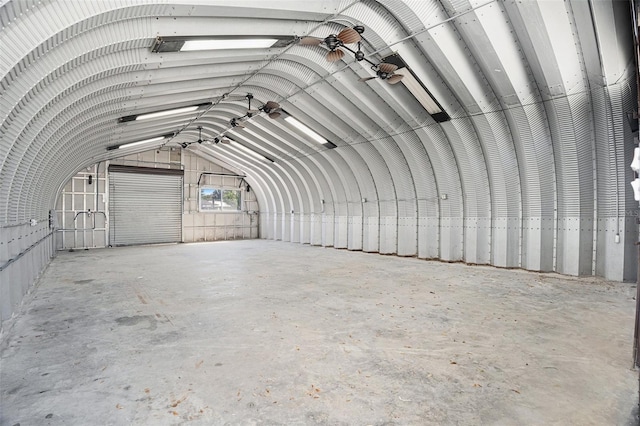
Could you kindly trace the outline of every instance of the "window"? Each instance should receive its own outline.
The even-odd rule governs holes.
[[[199,194],[199,211],[241,211],[241,191],[236,189],[227,189],[211,187],[201,187]]]

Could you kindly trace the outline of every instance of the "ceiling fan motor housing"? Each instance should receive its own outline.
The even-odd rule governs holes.
[[[342,45],[343,45],[342,41],[338,39],[338,38],[336,34],[331,34],[324,39],[324,41],[328,48],[333,51],[334,50]]]

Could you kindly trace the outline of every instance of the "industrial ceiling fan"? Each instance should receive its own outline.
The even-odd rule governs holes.
[[[307,46],[318,46],[322,45],[329,49],[325,59],[329,62],[334,62],[338,61],[344,57],[345,53],[342,49],[346,49],[353,54],[356,61],[365,61],[371,65],[371,69],[375,71],[376,75],[359,79],[359,81],[366,81],[377,78],[385,80],[390,84],[396,84],[402,80],[403,75],[394,73],[398,68],[396,65],[384,62],[376,64],[367,59],[361,48],[362,37],[361,35],[365,29],[363,26],[358,25],[351,28],[345,28],[337,34],[331,34],[323,39],[323,38],[312,37],[308,36],[300,38],[299,44]],[[357,50],[354,50],[345,45],[357,43]]]
[[[376,65],[372,65],[372,69],[376,72],[376,76],[364,77],[359,79],[359,81],[363,82],[378,78],[385,80],[390,84],[396,84],[403,79],[404,75],[400,74],[393,73],[398,69],[398,65],[383,62]]]
[[[181,148],[186,148],[190,145],[195,143],[200,144],[216,144],[220,143],[225,144],[229,144],[231,141],[223,135],[215,138],[211,140],[202,138],[202,126],[197,127],[199,134],[198,140],[190,142],[182,142],[178,144],[183,147]]]
[[[264,112],[272,119],[276,119],[280,117],[282,109],[278,103],[273,101],[269,101],[263,105],[260,109],[260,110]]]
[[[248,93],[245,98],[248,100],[248,107],[247,111],[244,116],[236,117],[232,118],[229,122],[232,128],[237,128],[241,129],[245,127],[243,123],[257,114],[261,112],[265,112],[271,119],[276,119],[281,115],[281,111],[283,111],[280,106],[277,102],[271,101],[266,102],[263,106],[258,109],[251,109],[251,102],[254,97],[251,93]]]
[[[199,144],[211,145],[224,144],[230,144],[234,139],[225,133],[231,130],[239,130],[245,128],[244,122],[262,112],[266,113],[271,119],[277,119],[284,111],[277,102],[272,101],[268,101],[258,109],[252,109],[251,104],[254,97],[252,93],[247,93],[247,95],[243,97],[248,100],[248,107],[246,113],[239,117],[233,117],[229,122],[231,127],[221,132],[219,136],[212,139],[203,139],[202,134],[202,126],[198,126],[198,139],[195,141],[178,143],[181,147],[186,149],[189,146],[196,143]],[[223,95],[222,99],[228,99],[230,95],[227,93]]]
[[[248,105],[247,112],[243,116],[239,117],[235,117],[230,120],[229,124],[234,128],[238,127],[239,128],[244,128],[245,126],[241,123],[252,117],[256,114],[260,113],[260,110],[254,109],[251,108],[251,102],[254,97],[252,93],[248,93],[245,97],[248,101]]]

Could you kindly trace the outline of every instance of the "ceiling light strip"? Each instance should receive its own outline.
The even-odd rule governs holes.
[[[186,40],[180,50],[181,51],[192,51],[215,50],[242,49],[247,49],[270,48],[279,40],[275,38],[266,38],[262,39],[208,39]]]
[[[153,142],[164,140],[167,136],[168,135],[162,135],[164,136],[160,136],[142,140],[123,144],[121,145],[116,145],[108,147],[107,146],[107,151],[113,150],[120,149],[128,148]]]
[[[161,111],[152,113],[138,115],[135,119],[137,121],[155,118],[178,114],[191,112],[195,111],[200,107],[196,106],[190,106],[188,107],[178,108],[170,110]]]
[[[140,114],[135,114],[119,118],[118,121],[120,123],[144,120],[174,115],[187,113],[196,111],[204,107],[210,106],[213,104],[210,102],[169,109]]]
[[[303,133],[310,137],[311,139],[320,144],[335,149],[336,145],[326,139],[313,130],[308,127],[304,124],[295,118],[291,116],[287,116],[284,120]]]
[[[275,161],[274,160],[259,153],[249,148],[244,145],[239,143],[236,143],[230,146],[233,147],[231,148],[238,149],[242,152],[253,157],[254,158],[261,160],[265,160],[269,161],[273,163]]]

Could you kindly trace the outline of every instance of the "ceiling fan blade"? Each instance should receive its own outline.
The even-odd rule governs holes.
[[[323,39],[312,37],[302,37],[299,41],[300,46],[301,45],[314,46],[320,45],[322,43]]]
[[[277,103],[273,101],[268,101],[264,106],[265,109],[270,111],[271,110],[277,109],[281,106]]]
[[[363,82],[364,82],[377,78],[374,76],[372,77],[365,77],[358,79],[358,81]]]
[[[361,37],[360,35],[355,29],[351,28],[344,28],[336,37],[340,40],[345,44],[352,44],[361,41]]]
[[[225,144],[231,144],[231,140],[227,138],[222,138],[224,139],[221,139],[220,143]]]
[[[281,115],[281,113],[277,111],[275,111],[270,113],[269,114],[269,118],[274,119],[276,119],[280,117]]]
[[[383,62],[378,65],[379,70],[386,73],[391,73],[397,70],[398,69],[398,65]]]
[[[345,55],[344,51],[337,49],[333,51],[331,51],[327,54],[326,59],[329,62],[336,62],[340,60]]]
[[[394,74],[387,78],[387,82],[390,84],[396,84],[402,80],[404,76],[405,75],[399,74]]]

